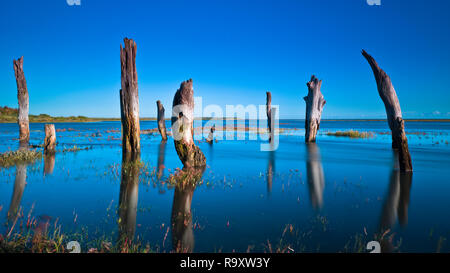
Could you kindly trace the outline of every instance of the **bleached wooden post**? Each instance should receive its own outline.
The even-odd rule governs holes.
[[[388,123],[392,133],[392,147],[399,150],[399,165],[401,172],[409,172],[413,170],[407,139],[404,129],[404,122],[398,98],[390,78],[378,65],[374,58],[368,54],[365,50],[362,50],[362,54],[366,59],[372,68],[376,81],[379,95],[385,106]]]
[[[159,99],[156,103],[157,103],[158,113],[157,112],[157,117],[158,129],[160,133],[162,138],[164,141],[167,140],[167,136],[165,122],[165,109]]]
[[[46,124],[45,127],[45,133],[44,148],[44,152],[47,153],[53,153],[55,152],[56,142],[56,135],[55,128],[54,124]]]
[[[269,141],[270,143],[272,139],[272,117],[271,112],[272,114],[271,101],[271,92],[266,92],[266,110],[268,127]]]
[[[193,84],[192,79],[190,79],[181,83],[180,87],[176,92],[173,101],[172,116],[171,120],[172,124],[172,135],[174,139],[176,151],[185,168],[198,167],[202,167],[206,165],[206,159],[202,151],[195,144],[193,138],[194,105],[193,90]]]
[[[316,136],[320,126],[322,110],[326,102],[321,92],[321,88],[322,80],[318,80],[313,74],[311,80],[307,83],[308,89],[308,95],[304,97],[306,104],[305,130],[305,142],[307,143],[316,142]]]
[[[19,107],[18,112],[19,137],[19,139],[21,146],[25,145],[26,147],[28,144],[30,135],[29,126],[29,96],[27,88],[26,80],[24,75],[23,66],[23,56],[17,60],[13,60],[15,75],[17,86],[17,95]]]
[[[123,154],[132,156],[133,157],[140,153],[140,135],[139,112],[139,104],[137,75],[135,59],[136,59],[136,49],[137,51],[136,43],[131,39],[124,38],[124,47],[120,46],[121,74],[120,107],[121,106],[122,138],[122,150]]]

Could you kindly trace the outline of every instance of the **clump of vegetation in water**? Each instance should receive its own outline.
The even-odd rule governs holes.
[[[329,136],[343,137],[358,138],[371,138],[375,135],[371,132],[362,132],[351,130],[347,131],[343,131],[329,132],[326,134]]]
[[[88,150],[91,148],[89,147],[81,148],[76,146],[75,144],[73,147],[68,148],[64,148],[62,151],[63,153],[68,152],[75,152],[83,150]]]
[[[10,151],[3,153],[0,154],[0,167],[2,167],[7,168],[18,164],[19,163],[31,163],[41,158],[42,157],[42,153],[35,150],[20,149],[16,151]]]

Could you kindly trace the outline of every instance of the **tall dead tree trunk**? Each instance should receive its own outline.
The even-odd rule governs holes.
[[[15,75],[17,86],[17,94],[19,107],[18,114],[19,136],[19,140],[22,146],[27,145],[29,141],[30,134],[29,127],[29,96],[27,88],[26,80],[24,75],[23,66],[23,56],[17,60],[13,60]]]
[[[272,139],[272,118],[271,97],[271,92],[266,92],[266,110],[268,127],[269,141],[270,143]]]
[[[44,149],[44,153],[55,153],[56,141],[56,135],[55,128],[54,124],[46,124],[45,127],[45,132]]]
[[[181,83],[180,87],[175,94],[173,101],[172,118],[171,117],[172,127],[172,135],[174,139],[176,151],[185,168],[198,167],[202,167],[206,165],[206,159],[202,151],[195,144],[193,138],[194,105],[193,90],[193,84],[192,79],[190,79]]]
[[[124,47],[120,46],[121,74],[120,107],[121,106],[122,138],[122,148],[123,154],[132,156],[133,157],[140,153],[140,135],[139,112],[139,104],[137,74],[135,59],[136,59],[136,49],[137,51],[136,43],[131,39],[124,38]]]
[[[318,80],[313,74],[311,80],[307,83],[308,89],[308,95],[304,99],[306,103],[305,131],[305,142],[307,143],[316,142],[316,136],[320,126],[322,110],[326,102],[321,92],[321,88],[322,80]]]
[[[385,106],[389,126],[392,132],[392,147],[399,150],[399,165],[401,172],[409,172],[413,170],[412,166],[411,157],[409,151],[407,138],[404,129],[404,122],[398,98],[390,78],[378,65],[374,58],[367,53],[366,51],[362,50],[362,54],[366,59],[372,68],[376,81],[379,95]]]
[[[156,103],[157,103],[158,113],[157,112],[157,117],[158,129],[160,133],[162,138],[164,141],[167,140],[167,136],[165,122],[165,109],[159,99]]]

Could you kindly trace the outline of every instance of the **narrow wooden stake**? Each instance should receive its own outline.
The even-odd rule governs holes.
[[[121,74],[120,107],[121,106],[122,138],[122,150],[123,154],[133,157],[140,153],[140,135],[139,112],[139,104],[137,75],[135,59],[136,59],[136,49],[137,51],[136,43],[131,39],[124,38],[124,47],[120,46]]]
[[[326,102],[321,92],[321,88],[322,80],[318,80],[313,74],[311,80],[307,83],[308,89],[308,95],[304,97],[306,104],[305,132],[305,142],[307,143],[316,142],[316,136],[320,126],[322,110]]]
[[[268,127],[269,141],[270,143],[272,139],[272,117],[271,112],[272,114],[271,99],[271,92],[266,92],[266,110]]]
[[[157,117],[158,129],[160,133],[162,138],[164,141],[167,140],[167,136],[165,122],[165,109],[159,99],[156,103],[157,103],[158,113],[157,112]]]
[[[173,101],[172,118],[171,117],[172,127],[172,135],[174,139],[176,151],[185,168],[198,167],[202,167],[206,165],[206,159],[199,147],[195,145],[193,138],[194,105],[193,92],[193,84],[192,79],[190,79],[181,83],[180,87],[175,94]]]
[[[46,124],[45,127],[45,132],[44,149],[44,153],[55,153],[56,141],[56,135],[55,128],[54,124]]]
[[[399,165],[401,173],[413,171],[411,157],[409,151],[408,143],[404,128],[404,122],[398,98],[390,78],[378,65],[374,58],[368,54],[365,50],[362,50],[362,54],[366,59],[372,68],[376,81],[379,95],[385,106],[388,123],[392,133],[392,147],[395,149],[399,149]]]
[[[23,145],[27,146],[29,141],[30,134],[29,127],[29,96],[27,88],[26,80],[24,75],[23,66],[23,56],[17,60],[13,60],[15,75],[17,86],[17,95],[19,107],[18,114],[19,136],[19,140],[22,147]]]

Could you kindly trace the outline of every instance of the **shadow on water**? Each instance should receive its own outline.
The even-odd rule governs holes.
[[[158,181],[163,176],[164,172],[164,168],[165,168],[164,164],[165,158],[165,153],[167,142],[166,140],[161,140],[161,141],[158,147],[158,151],[157,170],[157,175]]]
[[[27,165],[22,163],[16,165],[15,180],[10,206],[8,212],[8,220],[14,221],[18,215],[19,209],[26,184],[27,174]]]
[[[381,215],[379,228],[380,234],[392,229],[396,226],[397,218],[401,227],[406,227],[408,220],[408,209],[410,201],[410,192],[412,184],[412,172],[401,173],[398,167],[398,152],[394,150],[394,160],[395,164],[391,174],[389,186],[386,198],[384,202]],[[392,252],[394,249],[391,238],[381,238],[381,244],[382,252]]]
[[[307,161],[306,165],[307,175],[307,180],[311,204],[313,208],[317,210],[322,208],[323,204],[323,195],[325,184],[324,172],[321,161],[320,151],[316,143],[310,143],[306,144],[307,148]]]
[[[197,184],[201,179],[204,172],[205,168],[200,168],[198,169],[182,170],[175,175],[176,177],[177,184],[175,188],[171,217],[172,243],[173,251],[179,253],[189,253],[193,252],[195,243],[192,222],[192,214],[191,207],[193,195]]]
[[[138,191],[140,167],[140,157],[139,155],[132,158],[127,158],[123,157],[122,161],[121,178],[119,201],[119,207],[118,211],[119,221],[118,219],[119,227],[119,241],[121,245],[125,244],[127,245],[133,241],[136,228],[136,221],[138,198]]]

